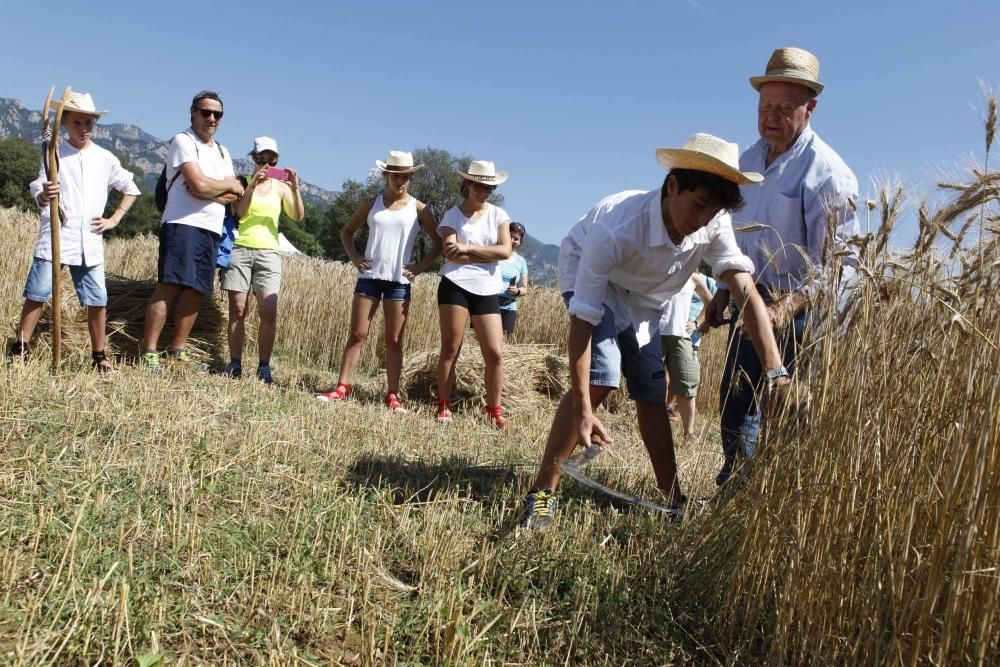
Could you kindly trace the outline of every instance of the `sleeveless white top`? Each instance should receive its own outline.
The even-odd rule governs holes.
[[[405,206],[399,210],[390,210],[384,207],[384,195],[378,195],[375,200],[367,216],[368,238],[364,256],[371,259],[371,268],[358,273],[360,278],[384,280],[406,284],[410,282],[402,274],[404,266],[411,262],[414,244],[420,228],[417,210],[417,199],[411,196]]]

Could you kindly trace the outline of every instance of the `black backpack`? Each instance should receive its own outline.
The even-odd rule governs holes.
[[[170,189],[181,174],[179,167],[168,185],[166,176],[167,168],[165,163],[156,183],[154,194],[154,200],[158,211],[162,213],[165,209],[167,203],[168,195]],[[196,157],[199,154],[198,143],[192,135],[186,131],[183,133],[192,136],[196,151]],[[222,145],[216,141],[216,144],[220,154],[220,157],[225,158]]]

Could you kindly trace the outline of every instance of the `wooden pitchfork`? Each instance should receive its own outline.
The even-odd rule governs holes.
[[[52,331],[53,337],[52,360],[52,373],[57,374],[61,359],[61,268],[60,233],[63,222],[59,206],[59,194],[50,200],[50,217],[52,276]],[[72,89],[67,87],[55,108],[55,116],[49,140],[44,140],[49,130],[49,115],[54,87],[51,87],[46,99],[42,116],[43,144],[43,160],[47,153],[47,160],[44,160],[47,182],[58,182],[58,149],[59,135],[64,108]]]

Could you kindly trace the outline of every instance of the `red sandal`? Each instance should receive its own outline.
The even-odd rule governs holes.
[[[319,401],[330,402],[344,401],[348,396],[352,394],[352,387],[350,384],[338,383],[333,391],[319,394],[316,397]]]
[[[436,419],[439,423],[446,423],[452,421],[451,402],[446,400],[438,400],[438,409]]]
[[[397,391],[388,391],[384,398],[384,402],[387,408],[392,412],[398,414],[407,413],[408,411],[399,398]]]
[[[498,405],[496,406],[484,406],[483,410],[487,416],[487,420],[494,426],[500,429],[507,427],[507,419],[504,417],[502,407]]]

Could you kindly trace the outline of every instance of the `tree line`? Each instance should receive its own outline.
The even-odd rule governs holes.
[[[290,242],[305,255],[343,261],[348,261],[340,239],[340,233],[361,203],[381,193],[384,180],[376,170],[372,168],[362,180],[346,179],[329,208],[306,204],[304,218],[296,224],[282,214],[280,228]],[[467,155],[455,155],[445,150],[427,147],[413,150],[415,163],[425,165],[424,169],[414,173],[410,187],[410,194],[428,205],[438,221],[450,207],[461,203],[459,168],[465,170],[472,158]],[[41,157],[40,148],[22,138],[0,138],[0,205],[37,213],[38,209],[27,187],[37,176]],[[128,238],[142,234],[158,234],[161,215],[155,206],[152,191],[145,188],[123,223],[105,234],[110,238]],[[430,250],[431,242],[421,231],[414,248],[414,260],[418,261]],[[136,174],[136,183],[142,185],[144,173],[125,156],[118,155],[124,167]],[[113,212],[118,206],[120,195],[112,191],[105,214]],[[356,239],[357,247],[364,249],[367,239],[367,227],[363,227]],[[503,205],[503,196],[495,192],[490,201],[497,205]]]

